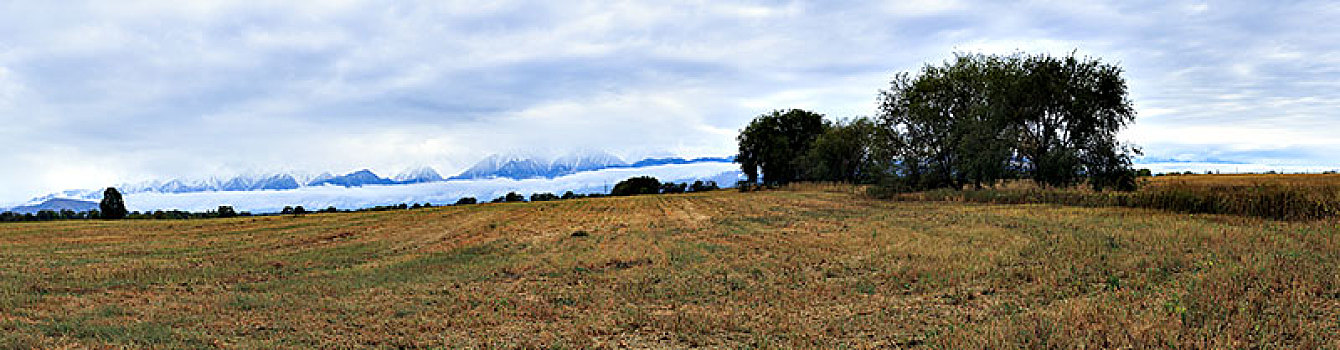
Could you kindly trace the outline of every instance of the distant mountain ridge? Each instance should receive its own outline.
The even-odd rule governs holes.
[[[458,180],[503,179],[523,180],[530,179],[550,179],[583,172],[622,168],[637,168],[667,165],[724,162],[733,162],[734,157],[704,157],[689,159],[675,157],[663,158],[647,158],[629,164],[615,155],[600,151],[570,153],[550,160],[534,156],[515,154],[492,155],[483,159],[470,168],[450,178],[445,178],[432,168],[425,166],[408,169],[391,178],[382,177],[367,168],[342,175],[334,175],[328,172],[317,175],[304,175],[284,173],[252,174],[226,178],[216,178],[189,180],[179,179],[149,181],[137,183],[114,185],[124,194],[147,193],[177,194],[182,193],[292,190],[307,187],[329,186],[354,187],[381,185],[385,186]],[[34,198],[24,207],[35,206],[54,199],[101,200],[102,188],[87,190],[68,190]]]
[[[703,157],[687,159],[677,157],[657,158],[647,158],[630,164],[616,156],[602,152],[573,154],[560,157],[551,162],[546,162],[529,157],[510,155],[494,155],[486,158],[460,174],[449,179],[476,179],[507,178],[519,180],[538,178],[553,178],[580,172],[617,168],[635,168],[665,165],[716,162],[729,163],[734,161],[735,156],[719,157]]]
[[[393,178],[394,182],[406,184],[411,183],[417,183],[443,181],[444,179],[437,171],[430,167],[425,166],[406,170]]]
[[[368,169],[364,169],[348,174],[334,177],[320,181],[316,181],[306,185],[310,186],[335,185],[346,187],[359,187],[367,185],[384,185],[395,184],[396,181],[380,177]]]
[[[21,206],[0,210],[0,212],[10,211],[19,214],[35,214],[41,211],[48,210],[58,212],[62,210],[71,210],[77,212],[84,212],[92,210],[96,210],[100,207],[97,202],[60,198],[52,198],[37,204]]]
[[[500,178],[522,179],[541,178],[551,178],[580,172],[627,166],[628,164],[618,157],[605,152],[583,152],[565,155],[557,158],[552,161],[546,161],[532,156],[514,155],[493,155],[485,158],[460,174],[450,179],[477,179]]]

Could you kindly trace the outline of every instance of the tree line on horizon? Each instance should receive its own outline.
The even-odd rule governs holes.
[[[225,218],[244,216],[279,215],[302,215],[314,213],[356,212],[371,211],[410,210],[436,207],[430,203],[419,203],[376,206],[351,210],[340,210],[333,206],[311,212],[302,206],[285,206],[280,212],[272,214],[254,214],[244,211],[239,213],[231,206],[221,205],[217,209],[203,212],[194,212],[178,210],[158,210],[150,212],[127,211],[122,195],[115,187],[108,187],[103,194],[103,198],[99,204],[99,209],[79,212],[68,209],[58,211],[52,210],[42,210],[35,213],[20,214],[8,211],[0,213],[0,222],[9,222],[100,219],[105,220],[133,219],[144,220],[175,220]],[[720,186],[714,181],[697,180],[692,183],[661,182],[654,177],[646,176],[638,176],[621,181],[615,185],[609,194],[597,193],[577,193],[567,190],[562,196],[547,192],[531,194],[529,198],[516,192],[510,192],[494,199],[489,203],[524,202],[534,202],[615,196],[626,196],[644,194],[668,194],[717,190]],[[452,205],[471,205],[480,203],[475,197],[461,197]]]
[[[877,116],[827,121],[822,114],[800,109],[778,110],[754,118],[737,136],[739,151],[736,159],[747,178],[741,185],[743,189],[755,184],[778,185],[796,181],[831,181],[877,185],[880,190],[901,192],[943,188],[981,188],[1009,179],[1027,179],[1047,187],[1063,187],[1086,184],[1095,189],[1135,190],[1137,172],[1130,167],[1133,155],[1140,155],[1140,149],[1118,141],[1115,134],[1135,120],[1121,68],[1095,59],[1070,56],[960,54],[940,65],[927,65],[914,75],[906,72],[895,75],[888,89],[879,91]]]

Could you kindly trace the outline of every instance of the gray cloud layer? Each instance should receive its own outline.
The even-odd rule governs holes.
[[[872,114],[875,95],[893,73],[946,59],[955,52],[1084,54],[1125,66],[1140,117],[1125,137],[1142,146],[1151,157],[1340,166],[1340,142],[1332,136],[1340,127],[1340,34],[1340,6],[1332,2],[979,2],[937,1],[883,2],[827,1],[803,2],[413,2],[309,1],[252,3],[221,1],[32,2],[0,2],[0,165],[0,204],[55,190],[153,178],[203,176],[267,170],[344,171],[367,167],[385,174],[414,165],[432,165],[448,174],[487,154],[512,150],[608,149],[622,156],[730,154],[735,131],[755,115],[777,108],[809,108],[837,117]]]

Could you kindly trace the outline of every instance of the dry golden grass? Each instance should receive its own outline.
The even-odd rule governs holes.
[[[1340,233],[1333,221],[1281,222],[1227,216],[1178,214],[1142,209],[876,201],[836,184],[773,191],[704,193],[450,207],[421,210],[185,221],[57,222],[0,224],[0,348],[170,348],[633,347],[826,348],[925,347],[948,348],[1205,347],[1340,347]]]
[[[963,190],[942,189],[909,193],[885,193],[888,191],[874,191],[879,196],[902,201],[951,201],[1008,204],[1057,204],[1094,207],[1115,206],[1158,209],[1201,214],[1228,214],[1282,220],[1314,220],[1340,218],[1340,175],[1324,174],[1300,174],[1296,175],[1189,175],[1142,178],[1140,188],[1133,192],[1096,192],[1086,187],[1060,188],[1041,188],[1029,181],[1009,181],[990,188]]]
[[[1282,185],[1313,186],[1332,186],[1340,184],[1340,174],[1225,174],[1205,175],[1196,174],[1192,175],[1159,176],[1142,178],[1148,180],[1145,184],[1153,186],[1161,186],[1186,184],[1206,186],[1213,185],[1239,185],[1244,186],[1265,184]]]

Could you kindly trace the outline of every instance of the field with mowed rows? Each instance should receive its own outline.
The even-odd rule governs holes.
[[[1205,348],[1340,348],[1340,229],[1335,218],[1281,221],[1246,215],[1200,214],[1142,208],[932,201],[927,199],[878,200],[852,187],[815,185],[746,193],[735,191],[445,207],[414,210],[172,221],[69,221],[0,224],[0,348],[331,348],[506,347],[585,348],[618,347],[833,348],[840,347],[1011,348],[1144,347]]]

